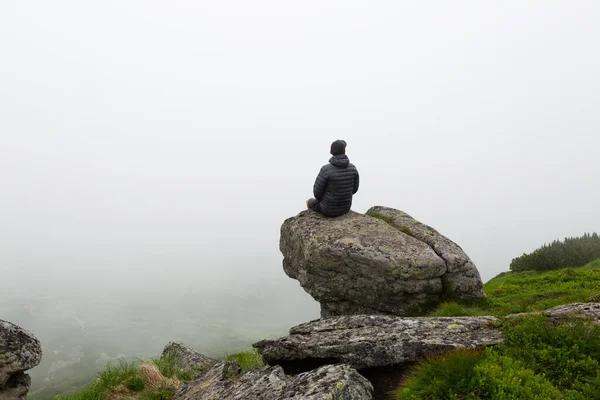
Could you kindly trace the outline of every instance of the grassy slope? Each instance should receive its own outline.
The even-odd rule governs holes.
[[[459,302],[449,302],[443,304],[429,316],[492,315],[502,317],[512,313],[539,311],[563,304],[578,302],[600,301],[600,259],[581,267],[542,272],[531,271],[502,273],[489,281],[484,285],[484,290],[488,297],[485,301]]]
[[[393,398],[399,400],[436,399],[491,399],[495,400],[514,399],[575,399],[579,400],[600,399],[600,327],[580,320],[557,326],[553,324],[543,315],[502,320],[499,325],[503,331],[505,344],[481,351],[475,350],[460,350],[430,357],[415,367],[404,380]],[[513,313],[539,311],[563,304],[577,302],[600,301],[600,259],[581,267],[543,272],[511,272],[501,274],[485,284],[484,289],[488,297],[485,301],[467,302],[450,302],[442,305],[431,315],[438,316],[493,315],[500,317]]]

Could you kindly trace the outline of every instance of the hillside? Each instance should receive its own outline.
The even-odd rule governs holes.
[[[543,315],[525,315],[501,319],[499,325],[503,331],[505,343],[483,351],[461,350],[430,357],[415,367],[403,381],[393,398],[397,400],[438,399],[596,399],[600,399],[600,326],[583,319],[575,319],[557,322]],[[493,315],[503,317],[509,314],[541,311],[559,305],[578,302],[600,302],[600,259],[581,267],[542,272],[531,271],[502,273],[485,284],[484,289],[488,297],[485,301],[473,302],[451,302],[441,305],[431,316]]]
[[[470,301],[446,302],[436,309],[430,316],[453,316],[490,315],[501,317],[515,313],[541,311],[559,305],[580,302],[600,302],[600,258],[581,267],[546,271],[504,272],[493,278],[483,286],[488,299]]]

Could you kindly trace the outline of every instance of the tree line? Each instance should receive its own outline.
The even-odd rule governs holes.
[[[517,271],[534,270],[538,271],[551,270],[569,267],[575,267],[582,266],[596,259],[600,258],[600,236],[595,232],[591,234],[586,233],[581,237],[575,237],[565,238],[564,241],[556,240],[549,244],[545,244],[532,252],[513,259],[510,265],[510,271]]]

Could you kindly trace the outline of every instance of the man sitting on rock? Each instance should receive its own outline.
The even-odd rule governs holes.
[[[324,165],[321,169],[317,177],[313,189],[314,197],[306,201],[307,208],[322,214],[327,217],[336,217],[344,214],[350,211],[352,203],[352,196],[358,191],[359,185],[359,175],[355,166],[349,162],[349,158],[345,155],[346,142],[342,140],[336,140],[331,145],[331,157],[328,164]]]

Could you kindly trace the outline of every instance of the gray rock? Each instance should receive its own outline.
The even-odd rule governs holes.
[[[41,346],[39,340],[31,333],[7,321],[0,320],[0,398],[4,399],[2,391],[6,386],[12,376],[32,368],[39,364],[41,360],[42,354]]]
[[[0,390],[0,400],[26,400],[28,392],[30,388],[31,383],[31,379],[29,375],[22,372],[20,372],[11,376],[5,386],[3,390]]]
[[[343,315],[364,314],[421,315],[441,301],[453,287],[458,297],[483,297],[481,280],[472,263],[461,265],[462,259],[453,263],[449,274],[446,261],[438,255],[428,243],[405,233],[381,219],[352,212],[336,218],[326,218],[311,211],[306,211],[286,220],[281,227],[280,249],[284,256],[283,267],[287,275],[298,280],[303,288],[321,304],[321,317]],[[443,254],[451,255],[449,247]]]
[[[452,287],[452,292],[459,298],[484,298],[483,285],[478,271],[474,264],[461,247],[431,227],[420,222],[402,211],[387,207],[375,206],[367,211],[367,215],[376,215],[380,217],[384,217],[390,225],[404,233],[418,240],[427,244],[438,256],[444,260],[447,270],[446,276]]]
[[[170,357],[174,357],[176,362],[177,367],[194,375],[218,363],[218,361],[210,358],[179,342],[169,342],[165,347],[161,356],[161,358]]]
[[[545,314],[554,319],[566,319],[576,317],[581,317],[590,318],[594,323],[600,324],[600,303],[573,303],[571,304],[567,304],[554,307],[545,311]]]
[[[286,377],[281,367],[265,367],[250,371],[243,375],[239,376],[240,367],[234,362],[222,362],[204,372],[193,381],[186,384],[175,394],[174,400],[308,400],[336,399],[341,400],[362,400],[372,399],[373,388],[371,384],[355,370],[345,365],[327,365],[312,371],[300,374],[294,377]]]
[[[518,313],[507,315],[506,318],[514,318],[524,316],[545,314],[547,316],[556,321],[561,321],[573,318],[588,318],[595,323],[600,324],[600,303],[594,302],[588,303],[575,303],[560,305],[541,312]]]
[[[276,340],[263,340],[254,345],[270,365],[282,364],[293,367],[300,366],[309,359],[313,363],[321,360],[322,364],[338,362],[347,364],[357,369],[392,366],[419,361],[428,355],[446,352],[458,348],[479,348],[503,343],[502,332],[489,324],[498,320],[493,317],[464,317],[410,318],[376,315],[356,315],[322,319],[299,325],[290,330],[290,335]]]

